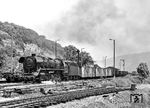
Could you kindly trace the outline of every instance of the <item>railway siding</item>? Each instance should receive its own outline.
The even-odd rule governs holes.
[[[117,92],[126,90],[130,90],[130,88],[113,88],[115,87],[109,88],[103,88],[99,87],[99,88],[86,89],[82,90],[71,91],[62,93],[46,95],[44,96],[40,96],[31,98],[23,99],[15,100],[11,101],[3,102],[0,103],[0,107],[4,107],[4,106],[8,108],[17,107],[21,106],[23,107],[28,105],[30,106],[39,105],[39,106],[43,105],[47,106],[53,104],[57,104],[62,102],[71,101],[71,100],[83,98],[96,95],[100,95],[105,94]]]
[[[40,90],[40,88],[44,88],[44,90],[48,89],[48,90],[52,89],[54,91],[62,91],[73,90],[77,89],[86,88],[93,87],[89,85],[91,84],[90,83],[93,81],[86,80],[88,81],[85,81],[81,80],[82,81],[65,82],[60,83],[56,84],[27,84],[19,83],[18,85],[14,83],[15,84],[4,84],[0,85],[1,86],[0,91],[0,96],[5,97],[11,97],[15,96],[13,95],[14,93],[23,94],[35,92],[39,92]],[[100,87],[99,85],[96,87]],[[95,87],[95,86],[96,85],[92,86]],[[93,84],[95,83],[91,83]]]

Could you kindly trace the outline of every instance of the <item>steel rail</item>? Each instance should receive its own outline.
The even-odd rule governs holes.
[[[61,93],[55,94],[51,94],[43,96],[39,96],[30,98],[14,100],[10,101],[2,102],[0,103],[0,107],[14,108],[18,107],[19,108],[21,107],[32,106],[38,105],[39,106],[43,104],[45,104],[47,106],[53,104],[58,104],[58,103],[70,101],[75,99],[79,99],[91,96],[98,95],[107,94],[117,92],[128,90],[130,90],[130,88],[105,88],[97,87],[99,88],[88,89],[82,90],[72,91]]]

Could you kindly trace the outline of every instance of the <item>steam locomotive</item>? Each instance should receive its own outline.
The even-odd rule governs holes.
[[[35,56],[37,55],[33,54],[30,56],[24,57],[20,57],[19,62],[23,64],[23,72],[18,74],[18,73],[5,74],[4,77],[6,78],[7,82],[16,82],[20,81],[29,82],[36,82],[40,83],[41,81],[50,80],[58,81],[67,80],[74,80],[83,79],[98,78],[113,77],[115,73],[115,76],[124,76],[129,73],[125,71],[120,71],[117,69],[112,67],[102,68],[97,65],[91,65],[81,66],[79,63],[70,61],[65,61],[61,59],[55,58],[57,59],[48,58],[40,56]]]

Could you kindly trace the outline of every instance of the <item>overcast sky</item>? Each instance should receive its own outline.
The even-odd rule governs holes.
[[[73,44],[79,48],[83,48],[91,54],[95,61],[99,61],[105,56],[112,57],[112,43],[108,38],[112,38],[116,40],[116,55],[122,55],[132,53],[137,53],[150,51],[150,8],[150,0],[0,0],[0,21],[5,22],[5,21],[23,26],[34,30],[41,35],[45,35],[49,39],[53,40],[60,39],[59,43],[63,45]]]

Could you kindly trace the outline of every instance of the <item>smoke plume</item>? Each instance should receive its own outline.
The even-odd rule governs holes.
[[[78,3],[72,10],[65,14],[59,22],[53,26],[53,31],[52,35],[62,39],[65,40],[81,44],[85,46],[88,45],[90,49],[91,48],[90,52],[92,56],[93,56],[98,60],[102,58],[101,56],[107,55],[110,56],[112,55],[112,42],[108,40],[111,38],[116,40],[116,49],[117,55],[122,55],[132,53],[136,53],[149,51],[150,47],[149,41],[150,41],[150,7],[150,1],[148,0],[80,0]]]

